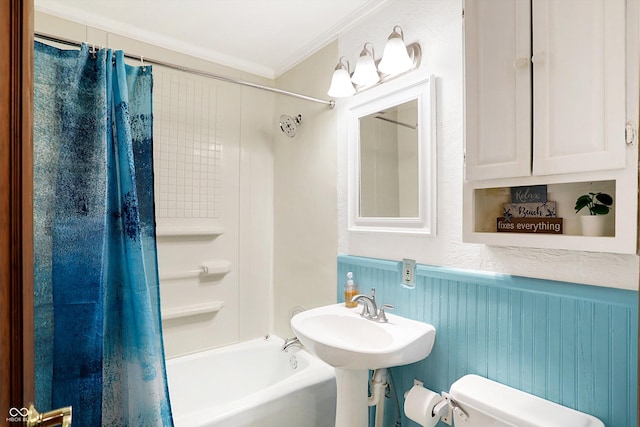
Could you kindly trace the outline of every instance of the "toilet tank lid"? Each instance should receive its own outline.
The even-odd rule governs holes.
[[[477,375],[466,375],[455,382],[450,389],[450,395],[471,418],[473,413],[472,409],[506,423],[524,427],[604,427],[603,423],[598,419],[592,416],[493,381]]]

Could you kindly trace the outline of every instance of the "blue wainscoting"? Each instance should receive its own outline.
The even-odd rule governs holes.
[[[474,373],[541,397],[598,417],[609,427],[631,427],[637,425],[638,292],[632,291],[450,268],[417,265],[415,289],[407,289],[401,285],[401,262],[338,255],[338,302],[344,301],[343,286],[348,271],[352,271],[361,293],[369,293],[370,288],[375,287],[378,301],[396,305],[392,313],[433,324],[436,328],[436,341],[431,355],[421,362],[392,369],[401,408],[403,404],[403,394],[412,387],[414,377],[423,381],[426,387],[437,392],[447,390],[454,381],[465,374]],[[398,415],[395,400],[387,400],[385,425],[393,426]],[[417,425],[402,415],[402,427]]]

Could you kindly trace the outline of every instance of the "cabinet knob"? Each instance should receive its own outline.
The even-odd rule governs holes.
[[[513,63],[513,67],[517,70],[517,69],[521,69],[529,66],[530,62],[530,59],[526,57],[521,57],[516,59]]]
[[[534,54],[530,61],[535,64],[543,64],[546,62],[547,58],[546,52],[545,51]]]

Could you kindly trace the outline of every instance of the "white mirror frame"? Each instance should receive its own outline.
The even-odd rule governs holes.
[[[407,233],[436,236],[436,154],[435,79],[433,75],[409,86],[373,99],[354,104],[348,111],[348,160],[348,231]],[[362,217],[359,213],[360,187],[360,141],[359,118],[409,101],[417,99],[418,109],[418,151],[419,183],[418,188],[419,200],[418,217],[395,217],[391,218],[375,217]]]

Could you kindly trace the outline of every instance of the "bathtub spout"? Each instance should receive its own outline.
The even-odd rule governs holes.
[[[281,349],[286,352],[288,351],[289,347],[294,346],[292,345],[297,345],[301,346],[302,345],[298,339],[297,337],[291,337],[293,338],[285,339],[285,343],[283,345]]]

